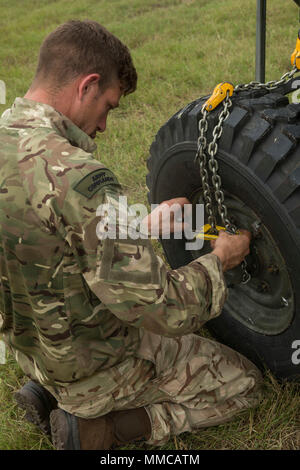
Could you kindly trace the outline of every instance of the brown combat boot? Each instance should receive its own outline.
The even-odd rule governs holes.
[[[51,435],[50,422],[50,412],[57,408],[57,401],[46,389],[36,382],[30,381],[14,394],[14,397],[19,407],[26,411],[25,419],[39,427],[41,431],[50,436]]]
[[[114,411],[106,415],[93,419],[87,419],[79,418],[66,412],[62,409],[58,409],[51,412],[50,420],[53,446],[58,450],[107,450],[138,440],[146,440],[150,438],[151,434],[151,423],[145,408],[139,408],[130,410]]]

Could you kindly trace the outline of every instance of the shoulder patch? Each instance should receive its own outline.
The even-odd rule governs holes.
[[[80,181],[76,183],[73,187],[74,190],[83,195],[89,199],[94,196],[94,194],[104,187],[111,185],[116,185],[120,186],[120,185],[116,177],[109,169],[104,168],[100,168],[93,171],[87,175],[83,177]]]

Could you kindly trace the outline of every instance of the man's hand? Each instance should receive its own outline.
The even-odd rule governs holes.
[[[152,235],[161,236],[168,233],[182,232],[187,224],[183,221],[183,209],[186,204],[186,212],[189,216],[192,207],[190,202],[185,196],[164,201],[146,217],[143,219],[142,224]],[[224,231],[220,231],[218,239],[210,241],[213,249],[212,253],[217,255],[220,259],[223,267],[223,271],[227,271],[239,265],[250,252],[249,247],[251,239],[251,233],[245,230],[239,230],[240,235],[231,235]]]
[[[249,247],[251,239],[251,232],[244,230],[239,230],[240,234],[238,235],[232,235],[224,231],[220,231],[218,239],[211,241],[211,245],[213,249],[212,253],[216,255],[220,258],[224,272],[225,271],[232,269],[240,264],[249,253],[250,251]]]
[[[185,224],[183,218],[183,211],[184,205],[188,205],[187,209],[191,212],[191,203],[187,198],[183,197],[175,198],[170,200],[164,201],[155,208],[148,216],[144,218],[142,222],[142,226],[145,226],[149,233],[158,236],[167,235],[170,233],[182,232],[185,228]]]

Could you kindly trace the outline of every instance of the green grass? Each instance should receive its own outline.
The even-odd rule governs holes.
[[[256,1],[226,0],[121,0],[56,0],[1,0],[0,31],[0,79],[5,81],[7,88],[7,105],[0,105],[0,114],[12,103],[16,96],[23,96],[29,87],[34,74],[39,46],[45,35],[66,20],[90,18],[100,22],[119,37],[130,48],[139,76],[138,88],[136,92],[123,100],[119,109],[113,112],[109,118],[107,131],[98,138],[98,158],[116,173],[133,202],[147,203],[147,190],[145,180],[148,151],[157,131],[177,110],[198,97],[207,94],[221,81],[230,81],[234,84],[250,82],[255,77],[255,41]],[[300,449],[299,414],[299,386],[292,384],[279,385],[270,373],[266,373],[263,402],[254,410],[242,414],[229,423],[216,427],[204,429],[193,435],[185,434],[170,440],[164,449]],[[24,413],[15,405],[12,395],[27,380],[18,366],[10,356],[6,365],[0,365],[0,449],[52,449],[51,442],[24,420]],[[297,7],[292,0],[274,0],[268,3],[267,26],[267,52],[266,79],[277,79],[290,68],[290,56],[295,46],[299,24]],[[131,445],[130,449],[145,449],[146,445]]]

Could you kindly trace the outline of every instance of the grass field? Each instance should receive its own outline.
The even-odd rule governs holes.
[[[255,77],[255,40],[256,0],[118,0],[0,0],[0,79],[6,83],[7,91],[6,105],[0,105],[0,114],[13,102],[16,96],[23,96],[27,90],[33,77],[40,44],[46,34],[65,21],[71,19],[92,19],[101,23],[114,33],[130,48],[139,76],[138,88],[136,92],[123,100],[119,109],[114,111],[109,118],[107,131],[98,138],[98,158],[115,172],[134,202],[146,203],[147,191],[145,180],[148,149],[158,130],[178,109],[200,96],[208,94],[219,81],[230,81],[235,84],[248,82]],[[300,407],[299,388],[294,384],[278,384],[268,371],[265,377],[265,398],[258,408],[244,413],[226,425],[204,429],[193,435],[185,434],[170,441],[163,449],[300,449],[299,412]],[[51,442],[23,419],[24,414],[13,401],[12,395],[25,381],[22,372],[10,356],[5,365],[0,365],[0,449],[52,449]],[[292,0],[273,0],[268,2],[267,27],[267,52],[266,79],[277,79],[290,68],[290,56],[295,46],[298,28],[298,9]],[[132,445],[130,449],[146,449],[146,445]]]

